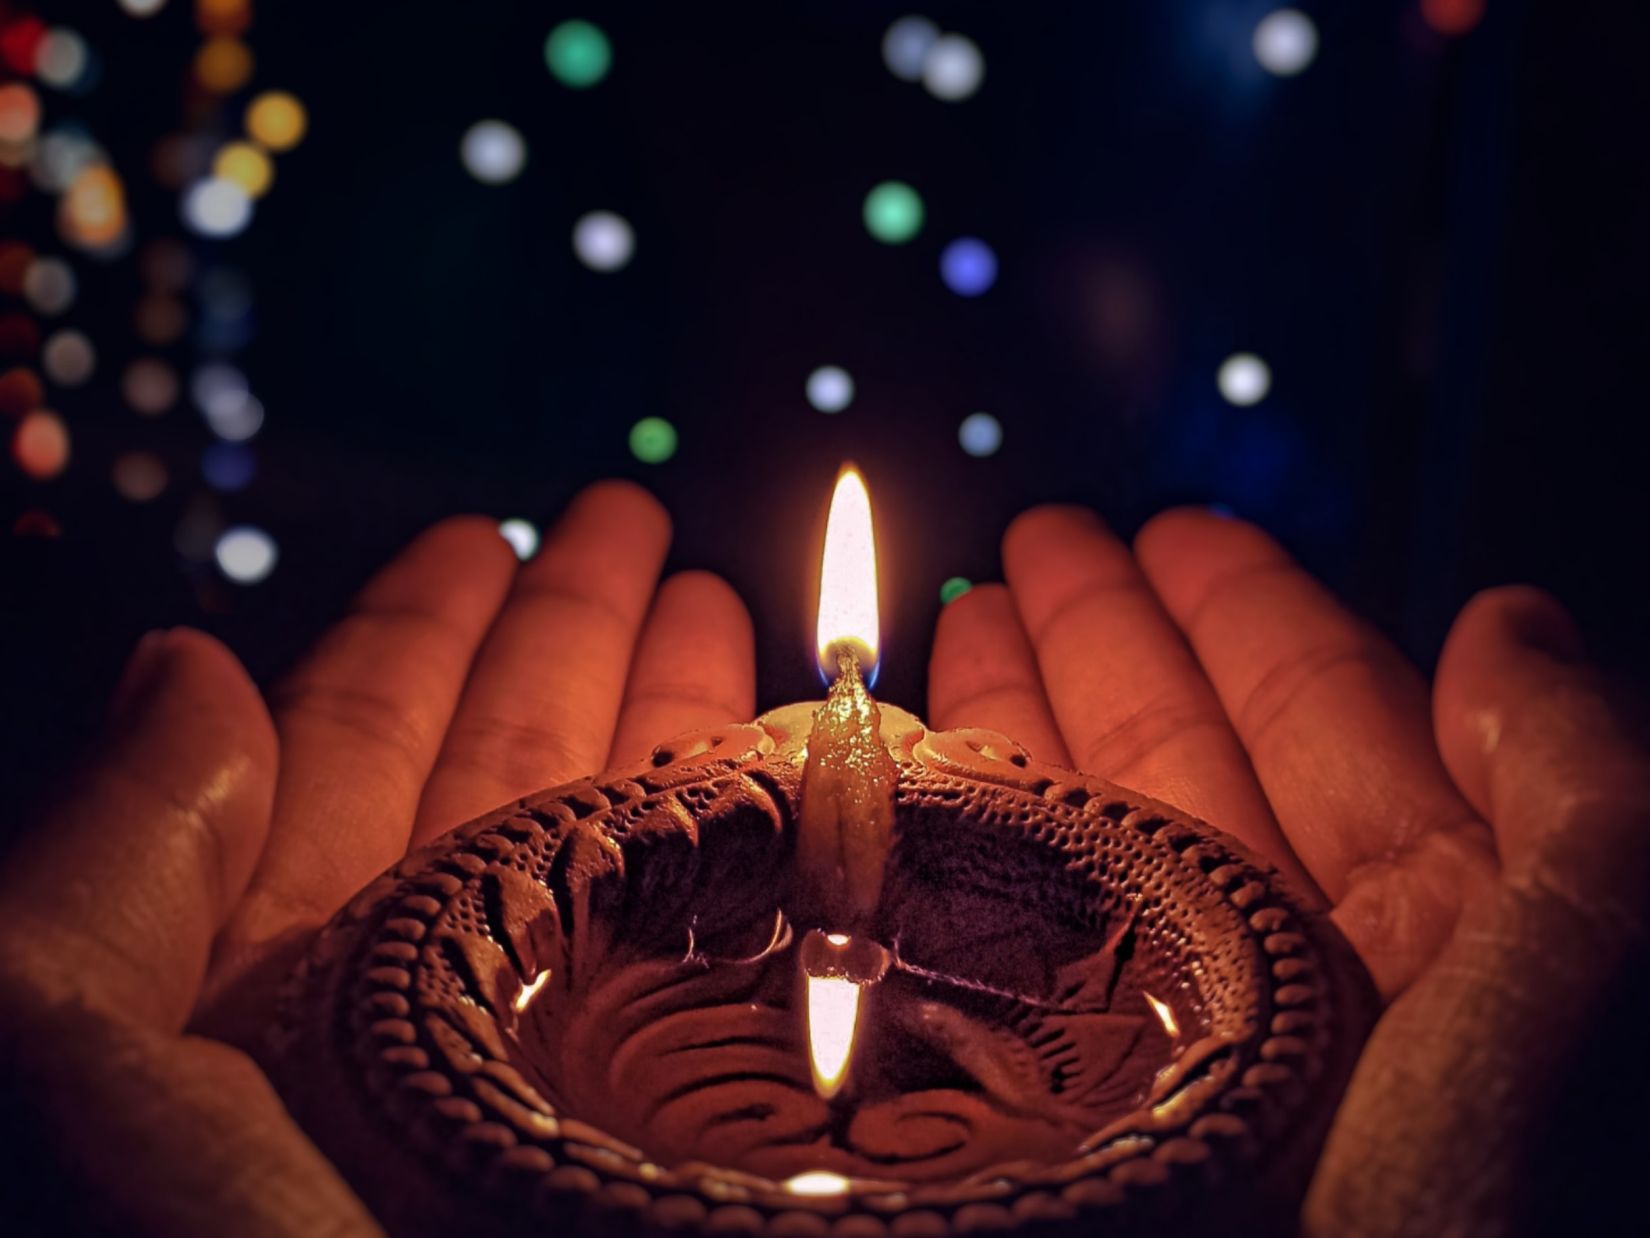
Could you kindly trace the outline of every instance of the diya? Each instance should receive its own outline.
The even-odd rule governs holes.
[[[875,702],[861,679],[878,639],[869,501],[850,472],[833,500],[822,573],[819,654],[837,672],[824,705],[800,704],[665,742],[642,762],[521,799],[459,829],[370,884],[323,932],[286,990],[276,1036],[274,1078],[292,1112],[392,1233],[493,1235],[654,1233],[907,1236],[1021,1230],[1044,1233],[1291,1231],[1304,1184],[1374,1010],[1368,978],[1332,925],[1265,863],[1213,828],[1103,780],[1039,763],[1008,738],[983,730],[930,731],[909,712]]]

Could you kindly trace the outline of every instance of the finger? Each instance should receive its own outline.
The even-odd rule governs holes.
[[[265,836],[273,797],[277,742],[262,700],[236,659],[210,636],[177,628],[144,638],[123,675],[104,745],[67,798],[52,809],[6,870],[0,890],[0,965],[47,1005],[76,1002],[172,1032],[182,1026],[196,998],[215,932],[247,883]]]
[[[211,979],[214,992],[256,963],[269,946],[325,921],[361,885],[404,855],[418,801],[472,661],[515,573],[515,558],[492,520],[459,516],[428,529],[366,586],[345,618],[326,633],[312,652],[273,696],[282,753],[274,823],[250,889],[219,944]]]
[[[938,729],[977,727],[995,730],[1021,744],[1036,760],[1071,767],[1071,760],[1058,729],[1040,679],[1035,657],[1006,586],[986,583],[973,588],[942,609],[936,630],[929,675],[929,720]]]
[[[1435,955],[1452,930],[1465,889],[1496,872],[1489,833],[1449,780],[1432,739],[1426,690],[1416,670],[1370,626],[1350,613],[1264,533],[1245,523],[1190,509],[1161,514],[1143,529],[1136,546],[1141,565],[1194,649],[1240,737],[1293,849],[1337,905],[1336,917],[1386,995],[1397,992]]]
[[[1556,893],[1593,915],[1650,928],[1643,909],[1650,890],[1650,759],[1642,732],[1618,711],[1596,669],[1585,661],[1579,633],[1561,605],[1540,590],[1510,586],[1481,593],[1464,609],[1450,633],[1441,659],[1434,694],[1434,723],[1441,752],[1458,786],[1493,825],[1507,881]]]
[[[458,824],[520,796],[598,770],[610,748],[635,641],[670,540],[668,514],[650,494],[629,482],[602,482],[583,490],[548,536],[538,555],[522,571],[476,662],[418,812],[412,841],[419,846]]]
[[[662,741],[692,729],[751,719],[755,711],[755,651],[752,624],[742,600],[726,582],[711,573],[693,571],[674,575],[658,590],[636,648],[607,764],[616,765],[642,759]]]
[[[1212,822],[1303,881],[1215,695],[1127,549],[1094,514],[1082,508],[1044,506],[1021,515],[1003,538],[1004,565],[1021,618],[1036,651],[1042,679],[1067,746],[1080,768],[1118,782]]]

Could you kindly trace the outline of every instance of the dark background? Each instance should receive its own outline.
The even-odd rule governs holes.
[[[214,114],[186,86],[199,35],[182,0],[144,22],[101,0],[40,8],[83,33],[101,60],[96,89],[46,105],[88,124],[124,174],[137,242],[178,235],[177,197],[146,172],[153,144],[179,129],[231,137],[250,92],[278,86],[304,100],[311,123],[244,235],[191,243],[204,264],[241,271],[253,289],[255,333],[233,355],[268,410],[251,487],[213,499],[195,465],[211,434],[185,400],[166,417],[140,420],[120,400],[119,371],[148,349],[132,337],[137,261],[74,259],[82,291],[68,318],[96,342],[100,369],[87,387],[48,395],[74,435],[69,470],[47,483],[0,465],[0,517],[48,511],[61,537],[0,536],[0,670],[6,688],[0,786],[10,815],[88,733],[126,649],[147,628],[188,622],[220,634],[266,682],[309,642],[371,570],[425,523],[460,509],[547,520],[589,479],[631,475],[658,492],[677,520],[673,565],[718,569],[745,594],[757,622],[762,706],[818,693],[807,608],[823,503],[844,457],[865,468],[881,524],[886,645],[880,695],[919,709],[941,581],[996,576],[999,531],[1017,510],[1049,498],[1092,503],[1123,532],[1172,502],[1222,503],[1270,529],[1425,665],[1473,589],[1517,578],[1548,585],[1576,610],[1602,659],[1626,682],[1645,676],[1644,362],[1650,334],[1644,6],[1492,0],[1479,28],[1453,39],[1429,29],[1415,0],[1304,4],[1323,36],[1317,61],[1296,79],[1266,75],[1248,43],[1267,0],[925,5],[922,12],[983,48],[986,83],[973,99],[945,104],[885,69],[879,42],[904,5],[809,3],[778,6],[260,3],[246,39],[258,58],[253,85]],[[238,587],[175,549],[179,522],[198,513],[271,532],[282,557],[266,582]],[[594,90],[569,91],[545,71],[544,34],[570,15],[595,19],[614,42],[614,69]],[[508,186],[480,185],[459,164],[460,136],[482,117],[505,118],[527,138],[527,171]],[[636,225],[637,258],[616,275],[586,271],[568,245],[574,219],[602,207]],[[875,243],[859,219],[865,192],[892,177],[922,192],[929,221],[909,246]],[[1003,273],[983,298],[958,298],[938,278],[939,250],[959,234],[989,240]],[[165,458],[173,484],[154,502],[134,506],[110,487],[110,462],[135,447]],[[1223,357],[1255,350],[1273,367],[1273,393],[1253,409],[1228,406],[1213,379]],[[827,362],[850,370],[859,396],[836,417],[806,405],[804,377]],[[628,427],[652,413],[678,426],[681,450],[659,467],[629,456]],[[53,251],[51,203],[38,195],[2,209],[0,231]],[[982,408],[1004,423],[1002,452],[975,460],[957,448],[957,422]],[[192,337],[163,353],[184,370],[219,351]]]

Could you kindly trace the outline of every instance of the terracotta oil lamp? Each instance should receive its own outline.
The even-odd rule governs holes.
[[[876,581],[869,498],[851,470],[838,482],[823,552],[818,656],[832,679],[828,697],[664,742],[643,762],[523,798],[458,829],[370,884],[323,932],[286,992],[278,1031],[276,1079],[291,1109],[393,1234],[509,1235],[651,1233],[909,1236],[1002,1231],[1234,1233],[1287,1228],[1373,1010],[1368,980],[1338,932],[1268,865],[1213,828],[1107,781],[1039,763],[1005,736],[984,730],[930,731],[911,713],[874,701],[863,682],[878,652]]]

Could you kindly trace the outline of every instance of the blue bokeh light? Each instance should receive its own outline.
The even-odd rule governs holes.
[[[218,442],[206,448],[201,457],[201,471],[209,485],[221,492],[234,492],[242,490],[251,483],[257,472],[256,458],[252,450],[243,444],[232,442]]]
[[[952,242],[941,252],[940,267],[942,278],[948,288],[959,296],[972,297],[982,295],[995,284],[998,273],[998,260],[993,250],[982,240],[972,237],[963,237]]]

